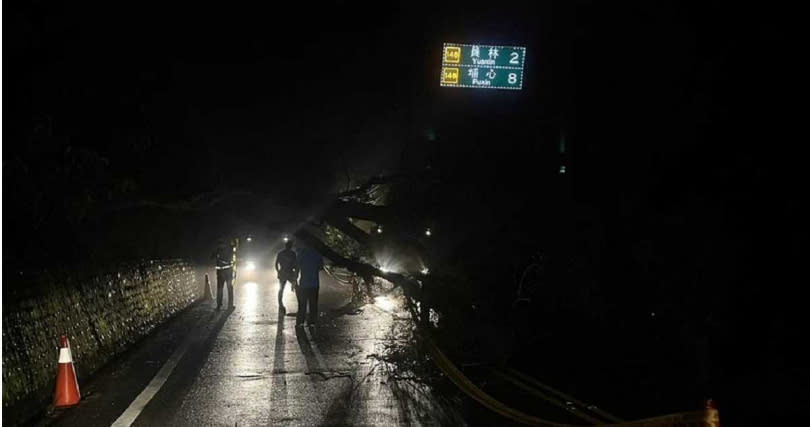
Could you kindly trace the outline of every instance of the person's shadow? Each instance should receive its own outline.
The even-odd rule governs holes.
[[[304,355],[307,366],[307,375],[315,373],[318,374],[323,374],[311,345],[310,339],[304,326],[296,327],[296,336],[299,347],[303,355]]]
[[[272,406],[271,410],[274,414],[274,419],[287,419],[289,415],[288,395],[285,363],[286,351],[286,337],[284,333],[284,321],[285,316],[283,312],[278,312],[277,331],[275,339],[274,354],[274,359],[272,372],[273,378],[272,385],[272,389],[270,401]]]
[[[286,340],[284,334],[284,328],[285,314],[279,311],[277,323],[277,331],[275,339],[273,374],[281,373],[285,373],[285,360]]]

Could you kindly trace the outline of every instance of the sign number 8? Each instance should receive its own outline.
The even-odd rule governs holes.
[[[514,73],[509,73],[508,78],[508,83],[511,84],[515,84],[517,81],[517,75]]]

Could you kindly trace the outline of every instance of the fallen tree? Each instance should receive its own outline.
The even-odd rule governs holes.
[[[376,296],[373,290],[382,279],[401,290],[412,318],[425,331],[429,331],[449,353],[478,361],[503,359],[511,346],[509,332],[487,291],[491,288],[483,277],[444,263],[436,254],[440,242],[424,234],[424,228],[418,228],[426,223],[425,199],[418,195],[430,192],[423,184],[432,185],[433,181],[416,178],[409,181],[406,177],[398,176],[394,179],[376,177],[371,184],[337,195],[333,203],[327,206],[294,233],[297,239],[320,252],[332,265],[346,270],[355,291],[364,294],[355,298],[356,302],[368,302]],[[399,197],[394,203],[383,205],[377,195],[390,192]],[[384,227],[385,232],[377,233],[375,226]],[[394,188],[381,189],[382,185]],[[357,224],[367,221],[363,227]]]

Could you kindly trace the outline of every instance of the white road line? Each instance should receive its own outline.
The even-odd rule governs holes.
[[[129,427],[133,423],[153,397],[157,394],[186,352],[190,344],[194,338],[194,334],[189,334],[186,338],[170,357],[146,387],[133,401],[120,417],[113,422],[112,427]],[[192,330],[196,330],[200,322],[198,321]]]

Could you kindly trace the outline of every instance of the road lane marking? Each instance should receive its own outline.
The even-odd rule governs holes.
[[[157,393],[165,383],[170,375],[173,371],[188,349],[191,343],[194,339],[194,334],[189,334],[186,338],[170,357],[142,392],[138,395],[124,412],[113,423],[110,427],[129,427],[137,418],[146,406]],[[199,319],[195,324],[191,331],[196,330],[200,323]]]

